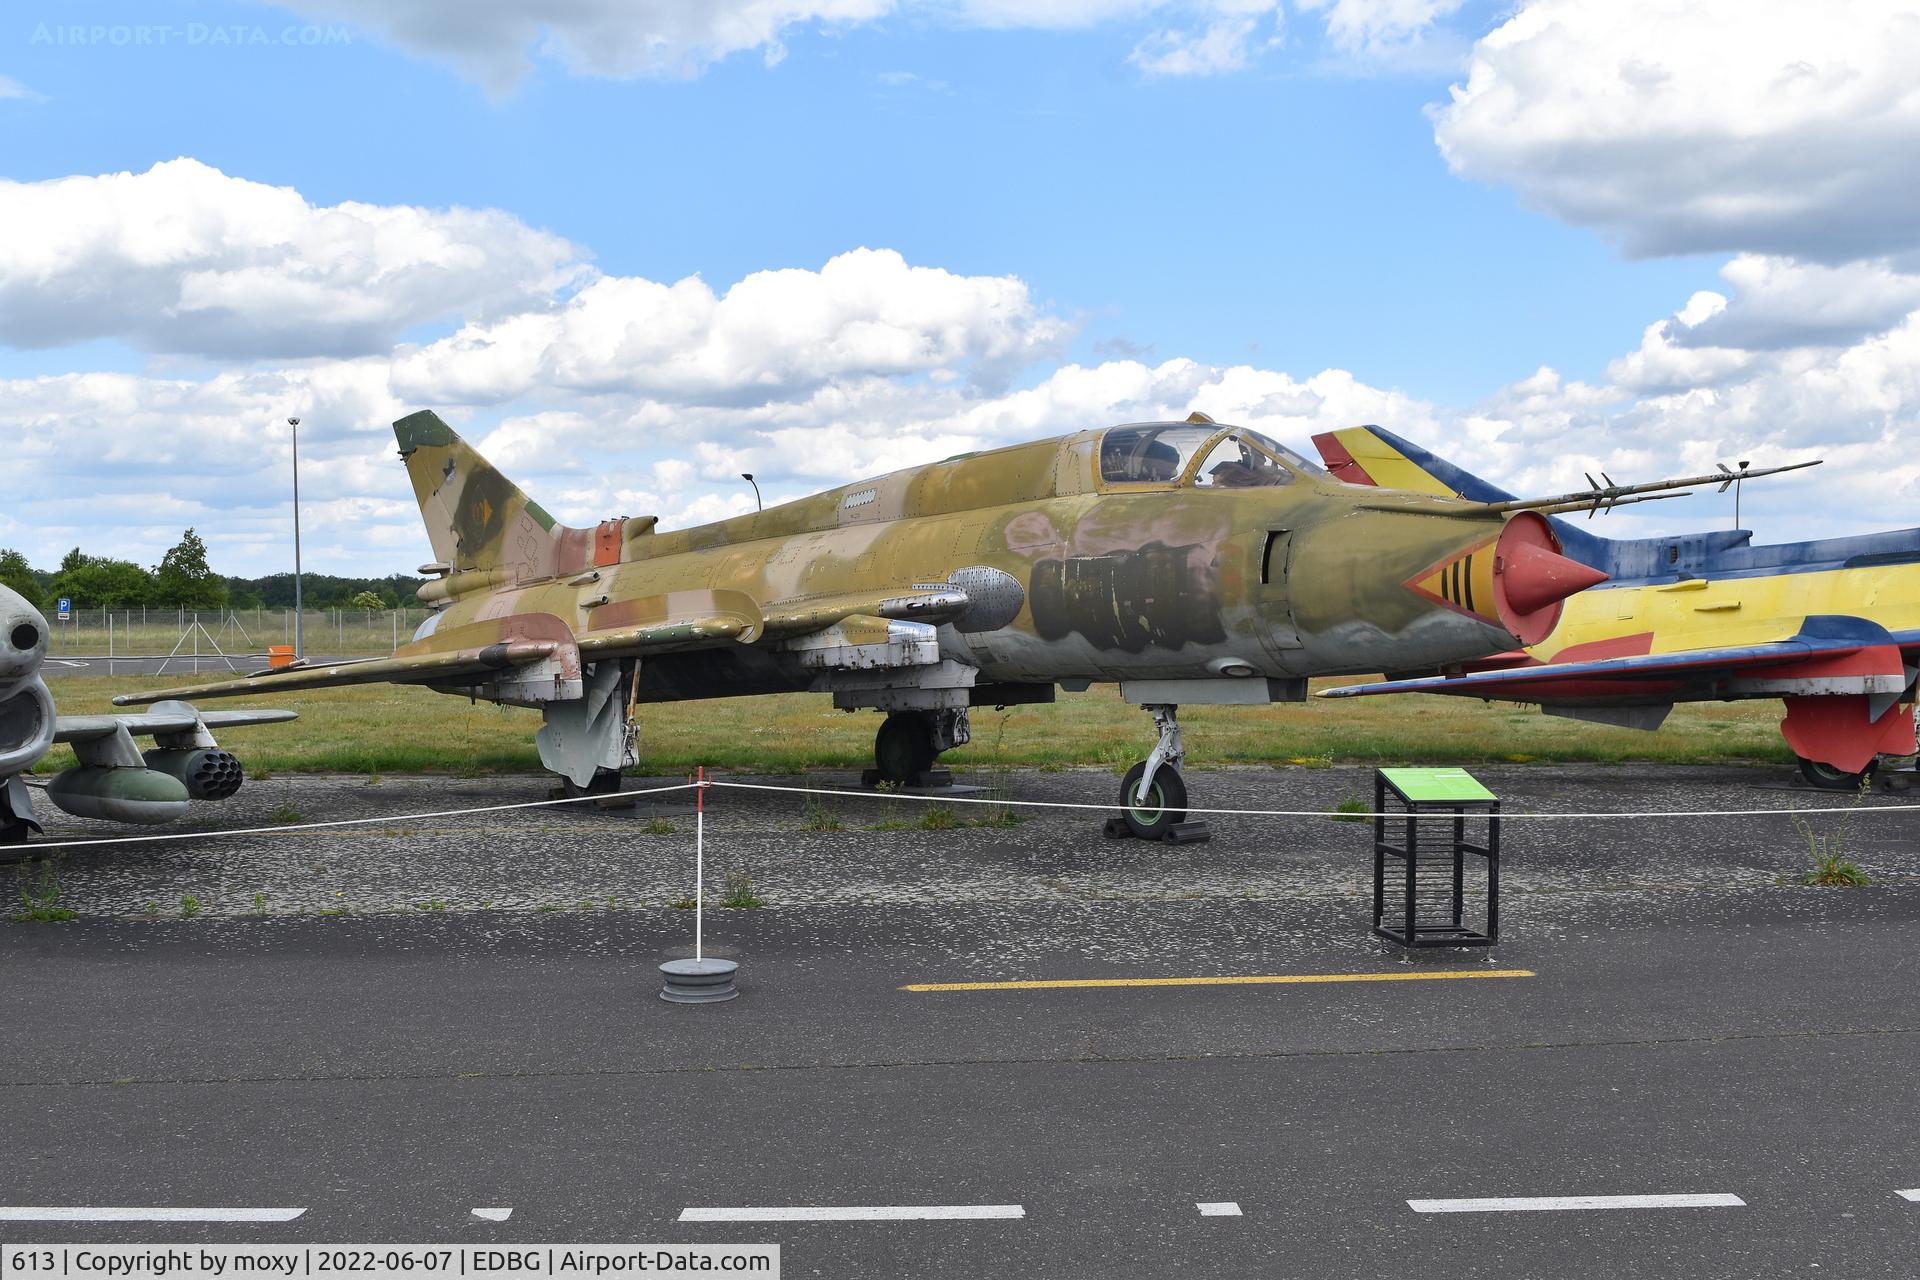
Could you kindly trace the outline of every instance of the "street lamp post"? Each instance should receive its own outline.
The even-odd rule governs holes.
[[[759,511],[764,509],[761,495],[754,477],[752,473],[740,473],[742,478],[748,482],[753,488],[756,498],[756,510]]]
[[[294,583],[295,591],[293,641],[295,662],[304,660],[303,635],[303,604],[298,471],[298,417],[290,417],[286,420],[292,431],[293,491],[293,518],[295,562]]]

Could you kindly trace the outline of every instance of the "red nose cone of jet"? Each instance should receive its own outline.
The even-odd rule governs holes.
[[[1514,517],[1502,533],[1496,547],[1495,592],[1501,620],[1523,645],[1537,644],[1547,637],[1559,620],[1563,599],[1608,579],[1608,574],[1559,554],[1559,543],[1548,520],[1528,511]]]
[[[1498,571],[1508,602],[1521,613],[1530,614],[1553,605],[1586,588],[1608,580],[1606,573],[1536,545],[1522,543],[1502,558]]]

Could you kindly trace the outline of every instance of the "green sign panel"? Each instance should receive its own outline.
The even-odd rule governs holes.
[[[1380,771],[1390,786],[1408,802],[1473,803],[1497,802],[1497,797],[1463,768],[1394,768]]]

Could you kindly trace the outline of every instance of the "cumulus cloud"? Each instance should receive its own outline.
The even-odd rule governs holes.
[[[1755,352],[1737,348],[1681,348],[1669,333],[1704,326],[1731,309],[1718,295],[1706,294],[1648,332],[1640,348],[1613,362],[1603,385],[1571,381],[1548,368],[1497,392],[1459,416],[1442,415],[1438,438],[1456,459],[1520,492],[1551,493],[1577,481],[1581,471],[1610,470],[1619,479],[1711,471],[1717,463],[1750,459],[1765,464],[1825,458],[1819,470],[1766,481],[1764,540],[1785,540],[1914,525],[1920,466],[1908,444],[1920,424],[1920,312],[1842,349],[1810,347]],[[1687,503],[1638,510],[1610,533],[1626,535],[1662,527],[1696,527],[1714,500],[1703,495]]]
[[[351,202],[316,208],[294,190],[234,178],[193,159],[157,163],[147,171],[24,182],[0,181],[0,295],[0,340],[18,347],[42,347],[117,337],[149,351],[243,358],[384,353],[408,327],[449,316],[485,315],[540,305],[584,272],[578,248],[499,211],[373,205]]]
[[[1149,74],[1183,75],[1215,74],[1244,67],[1250,55],[1277,42],[1282,16],[1282,0],[698,0],[478,0],[270,0],[316,19],[349,21],[404,49],[449,63],[496,94],[511,92],[529,72],[537,56],[551,59],[573,73],[609,78],[690,77],[733,55],[757,51],[770,66],[784,60],[784,39],[796,31],[846,29],[903,11],[960,25],[993,29],[1066,30],[1151,19],[1167,24],[1139,43],[1131,60]],[[1451,9],[1460,0],[1334,0],[1340,8]],[[1399,19],[1378,16],[1359,25],[1387,30]]]
[[[1798,515],[1777,537],[1912,525],[1920,474],[1907,443],[1920,426],[1920,101],[1909,70],[1920,58],[1920,0],[1840,0],[1814,9],[1791,0],[1613,0],[1604,6],[1567,0],[1528,0],[1475,46],[1467,78],[1432,115],[1438,144],[1457,174],[1510,186],[1527,202],[1570,223],[1596,229],[1638,255],[1728,251],[1722,289],[1697,292],[1673,314],[1646,326],[1638,347],[1609,362],[1603,384],[1569,381],[1547,368],[1443,424],[1443,434],[1474,447],[1513,488],[1543,488],[1543,458],[1626,471],[1707,470],[1718,460],[1828,458],[1820,471],[1769,482],[1766,492]],[[1672,521],[1666,507],[1629,517],[1628,525]]]
[[[1722,267],[1720,274],[1730,287],[1731,303],[1694,323],[1683,338],[1689,345],[1735,347],[1753,351],[1788,349],[1803,346],[1844,346],[1894,326],[1920,305],[1920,274],[1902,270],[1889,260],[1880,259],[1829,266],[1770,255],[1740,254]]]
[[[588,398],[554,396],[492,423],[423,388],[398,395],[385,361],[367,358],[190,380],[119,374],[80,374],[0,382],[0,431],[18,441],[13,462],[38,481],[8,512],[8,538],[45,563],[75,544],[153,560],[188,522],[202,528],[226,571],[270,571],[284,562],[288,468],[286,415],[302,415],[302,483],[318,552],[333,569],[388,573],[425,559],[424,542],[386,424],[420,404],[432,404],[561,519],[583,525],[614,514],[658,514],[669,528],[750,510],[751,494],[737,474],[752,470],[772,503],[865,476],[979,449],[1127,420],[1183,417],[1195,408],[1266,431],[1305,451],[1312,432],[1360,421],[1387,421],[1414,435],[1437,435],[1441,421],[1435,407],[1400,393],[1366,386],[1339,369],[1304,378],[1249,366],[1213,366],[1179,358],[1153,365],[1127,360],[1056,368],[1030,387],[1001,391],[916,377],[850,376],[756,403],[719,403],[656,392],[621,391]],[[69,497],[83,488],[90,500],[83,511]]]
[[[1688,346],[1683,338],[1740,310],[1742,298],[1704,292],[1657,326],[1598,383],[1566,378],[1547,367],[1466,407],[1448,407],[1329,368],[1308,376],[1254,365],[1120,359],[1050,368],[1029,385],[992,389],[963,378],[935,381],[917,361],[904,372],[875,372],[865,357],[827,379],[783,376],[753,398],[718,396],[705,371],[685,382],[647,378],[588,394],[537,382],[502,410],[459,409],[463,383],[401,385],[399,367],[377,357],[187,379],[85,373],[0,383],[0,432],[17,441],[14,465],[37,481],[9,510],[2,532],[44,562],[78,542],[153,560],[191,522],[215,541],[223,569],[269,571],[285,561],[286,414],[303,415],[303,483],[328,565],[382,573],[426,557],[386,423],[416,406],[434,405],[561,519],[581,525],[614,514],[656,514],[671,528],[750,509],[751,494],[736,474],[754,471],[770,502],[967,451],[1129,420],[1182,417],[1194,410],[1254,427],[1310,454],[1309,436],[1325,429],[1376,421],[1523,493],[1558,493],[1599,468],[1632,480],[1709,469],[1719,460],[1787,461],[1825,455],[1829,466],[1749,494],[1748,512],[1772,513],[1761,529],[1777,539],[1911,524],[1920,471],[1906,443],[1920,425],[1920,312],[1842,348],[1803,346],[1782,350]],[[1718,507],[1702,497],[1612,517],[1607,532],[1624,535],[1697,525]],[[793,346],[767,363],[791,371],[814,342],[833,349],[837,325],[792,329]],[[704,351],[733,291],[707,299],[691,350]],[[100,500],[80,513],[68,495],[82,489]]]
[[[1036,308],[1024,283],[1012,277],[968,277],[909,264],[895,251],[860,249],[837,256],[818,271],[787,269],[753,273],[720,295],[696,276],[669,285],[634,277],[606,277],[583,289],[558,310],[468,326],[447,338],[397,358],[394,383],[406,395],[496,404],[541,388],[572,393],[622,392],[694,403],[749,403],[792,398],[837,379],[965,371],[982,384],[1002,383],[1016,369],[1054,351],[1070,331],[1067,323]]]
[[[735,53],[758,50],[770,64],[784,57],[783,34],[802,25],[842,26],[874,20],[894,10],[893,0],[570,0],[280,0],[288,7],[315,18],[349,21],[402,48],[446,61],[496,94],[512,90],[532,67],[530,54],[537,51],[576,73],[609,78],[690,77]]]
[[[1327,32],[1334,45],[1344,53],[1378,57],[1393,55],[1423,40],[1439,21],[1459,11],[1464,0],[1296,0],[1302,11],[1324,11]]]
[[[10,542],[46,566],[72,546],[152,564],[188,524],[209,536],[222,571],[280,571],[290,560],[287,498],[291,473],[289,416],[302,416],[301,465],[310,555],[324,563],[375,565],[380,574],[411,566],[412,540],[387,541],[414,509],[387,437],[372,434],[405,408],[387,392],[384,359],[323,362],[310,367],[229,372],[198,380],[107,372],[0,380],[0,437],[9,441],[8,466],[31,482],[9,492]],[[326,550],[330,528],[342,540],[336,553]]]
[[[1281,43],[1284,15],[1277,0],[1213,0],[1201,25],[1162,29],[1139,42],[1128,59],[1147,76],[1208,76],[1243,70],[1251,54]]]
[[[1517,14],[1475,44],[1468,77],[1433,114],[1437,141],[1451,168],[1463,176],[1510,186],[1527,202],[1569,222],[1602,231],[1636,255],[1731,251],[1784,255],[1828,264],[1920,249],[1920,96],[1912,87],[1912,68],[1920,63],[1920,0],[1836,0],[1814,7],[1797,0],[1608,0],[1527,0]]]
[[[1675,315],[1645,328],[1640,348],[1609,363],[1608,376],[1617,384],[1638,392],[1655,392],[1714,385],[1750,366],[1753,357],[1747,352],[1687,338],[1726,310],[1727,299],[1716,293],[1701,290]]]

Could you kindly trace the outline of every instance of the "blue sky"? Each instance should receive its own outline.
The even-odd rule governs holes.
[[[579,462],[534,461],[562,484],[561,505],[649,498],[689,519],[720,513],[739,458],[759,458],[777,493],[830,482],[819,470],[782,472],[769,414],[786,430],[833,428],[821,416],[838,403],[902,413],[930,447],[977,430],[980,444],[1014,433],[1028,417],[993,397],[1048,392],[1063,369],[1159,368],[1175,358],[1305,384],[1325,370],[1368,389],[1353,408],[1398,409],[1385,424],[1456,450],[1486,451],[1486,470],[1533,480],[1544,451],[1652,464],[1663,446],[1699,462],[1723,448],[1866,444],[1897,430],[1910,406],[1841,396],[1792,406],[1793,431],[1758,399],[1899,329],[1908,276],[1898,240],[1827,253],[1818,242],[1822,209],[1791,225],[1718,216],[1714,189],[1686,190],[1713,126],[1664,132],[1659,94],[1737,115],[1742,84],[1764,85],[1783,51],[1819,52],[1804,6],[1730,8],[1761,29],[1743,82],[1694,28],[1675,30],[1647,101],[1617,124],[1578,119],[1580,96],[1554,100],[1524,59],[1533,55],[1577,87],[1582,73],[1614,86],[1637,53],[1573,0],[1059,0],[1051,25],[998,26],[969,7],[992,0],[858,0],[883,14],[866,22],[807,17],[805,0],[766,40],[674,69],[591,65],[593,55],[482,32],[487,68],[447,50],[463,38],[459,6],[404,0],[261,4],[29,4],[0,18],[0,177],[22,189],[189,157],[232,181],[292,189],[317,211],[343,204],[493,210],[529,230],[562,236],[587,274],[514,301],[420,306],[380,340],[380,350],[282,344],[264,358],[227,340],[170,344],[167,315],[114,314],[41,346],[51,332],[16,316],[0,375],[31,389],[22,431],[53,431],[63,395],[48,379],[93,372],[201,384],[419,348],[513,312],[560,310],[590,275],[670,283],[697,274],[717,294],[759,271],[818,272],[836,256],[867,246],[967,280],[1011,277],[1024,289],[1024,356],[984,377],[971,338],[951,358],[877,372],[861,363],[782,394],[791,413],[760,412],[728,421],[707,389],[684,404],[651,385],[516,385],[511,394],[477,399],[446,386],[448,412],[480,436],[518,418],[580,413],[563,448],[584,454],[600,443],[645,483],[564,479]],[[1693,340],[1699,323],[1675,318],[1699,291],[1773,315],[1794,299],[1756,287],[1752,299],[1722,280],[1722,267],[1743,254],[1774,268],[1770,281],[1803,264],[1876,275],[1878,319],[1841,324],[1841,338],[1773,332],[1730,348]],[[140,486],[192,453],[168,452],[144,465],[135,448],[101,479],[125,499],[116,523],[139,558],[157,558],[179,516],[221,534],[235,569],[273,568],[277,514],[256,478],[175,487],[168,520],[141,513]],[[317,501],[339,503],[325,549],[358,569],[411,564],[402,509],[350,462],[377,458],[379,424],[317,419]],[[1153,74],[1135,51],[1215,22],[1245,21],[1238,64],[1208,74]],[[27,513],[44,484],[74,483],[72,463],[40,462],[0,535],[42,559],[78,534],[70,521]],[[1807,183],[1805,120],[1783,122],[1776,155],[1731,178],[1740,194]],[[676,4],[637,2],[609,21],[671,53]],[[1566,45],[1485,42],[1531,9],[1563,13]],[[75,307],[21,265],[7,306]],[[1443,120],[1450,88],[1489,66],[1492,90]],[[846,467],[899,461],[896,454],[820,437],[847,450]],[[116,252],[138,253],[140,215],[121,208]],[[701,422],[595,439],[591,424]],[[113,431],[98,394],[75,406],[76,418]],[[1380,28],[1383,12],[1425,12],[1411,30]],[[392,535],[368,548],[350,536],[371,519]],[[1093,398],[1117,411],[1166,391]],[[112,258],[83,288],[111,294]],[[419,379],[391,384],[395,404],[422,393]],[[1669,189],[1635,190],[1645,174],[1668,174]],[[182,441],[208,413],[177,421]]]
[[[1259,356],[1305,372],[1338,364],[1373,382],[1446,399],[1468,398],[1544,364],[1590,375],[1675,299],[1713,282],[1708,258],[1628,262],[1598,237],[1520,208],[1512,193],[1452,177],[1435,148],[1425,105],[1444,100],[1452,72],[1337,69],[1316,26],[1297,19],[1293,45],[1241,76],[1151,80],[1125,64],[1135,29],[998,32],[903,16],[836,34],[801,30],[776,68],[739,53],[692,80],[586,78],[544,59],[521,88],[497,99],[447,67],[415,59],[358,30],[318,47],[210,43],[213,27],[259,28],[277,41],[289,15],[253,5],[176,5],[167,46],[33,44],[39,26],[156,24],[151,4],[44,5],[12,20],[16,76],[49,99],[8,113],[7,175],[20,180],[131,170],[182,154],[260,182],[294,186],[311,200],[500,207],[589,248],[602,270],[670,279],[697,273],[718,285],[773,265],[814,267],[847,248],[881,245],[961,273],[1020,275],[1040,297],[1089,318],[1080,355],[1107,338],[1219,363]]]

